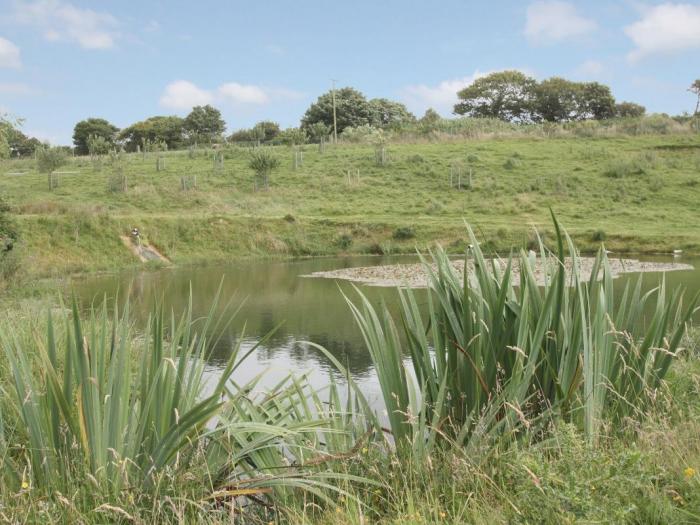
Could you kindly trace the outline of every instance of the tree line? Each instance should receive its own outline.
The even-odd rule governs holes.
[[[540,82],[520,71],[510,70],[490,74],[477,79],[458,93],[459,102],[454,106],[454,114],[477,118],[494,118],[510,122],[565,122],[585,120],[603,120],[618,117],[639,117],[645,114],[645,108],[638,104],[630,102],[617,103],[609,87],[597,82],[576,82],[559,77],[552,77]]]
[[[131,152],[180,149],[189,145],[218,143],[224,140],[232,143],[253,144],[282,144],[297,145],[309,142],[318,143],[328,140],[334,131],[338,134],[359,128],[399,130],[417,126],[426,128],[443,118],[431,108],[419,119],[401,103],[384,98],[368,99],[359,91],[349,86],[323,93],[306,109],[298,127],[282,129],[278,123],[268,120],[262,121],[251,128],[239,129],[224,138],[226,125],[219,110],[209,105],[195,106],[187,116],[154,116],[121,129],[103,118],[89,118],[76,123],[73,135],[74,152],[79,155],[102,153],[118,148]],[[455,115],[473,118],[493,118],[513,123],[566,122],[583,120],[640,117],[645,114],[644,106],[631,102],[617,102],[608,86],[597,82],[576,82],[560,77],[553,77],[539,81],[519,71],[510,70],[493,73],[477,79],[457,93],[458,101],[453,110]],[[6,119],[0,119],[0,157],[33,155],[41,140],[27,136]],[[698,95],[697,116],[700,105],[700,80],[696,80],[688,90]]]

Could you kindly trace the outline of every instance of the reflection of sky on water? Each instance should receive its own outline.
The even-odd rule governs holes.
[[[325,279],[301,278],[313,272],[347,267],[414,262],[417,258],[410,256],[392,257],[365,257],[321,258],[292,261],[250,261],[221,266],[190,267],[143,272],[136,271],[78,279],[73,282],[73,287],[85,307],[106,297],[112,301],[117,295],[122,302],[128,294],[137,329],[143,326],[156,301],[163,304],[168,314],[173,311],[177,317],[186,307],[191,289],[194,319],[206,316],[220,285],[222,293],[217,315],[228,316],[241,304],[241,309],[226,329],[210,335],[210,340],[217,340],[209,361],[214,372],[226,359],[241,336],[242,354],[274,329],[273,334],[240,367],[236,375],[243,380],[265,371],[261,386],[272,385],[289,373],[308,373],[312,385],[319,388],[329,385],[328,374],[333,373],[338,382],[343,380],[322,352],[306,342],[312,342],[324,347],[349,369],[364,391],[372,397],[379,393],[370,358],[340,290],[352,295],[352,285],[348,282]],[[666,273],[665,277],[668,291],[680,285],[685,286],[691,294],[700,290],[700,259],[683,258],[678,260],[695,265],[695,270]],[[396,290],[363,286],[362,290],[375,305],[384,300],[392,310],[398,307]],[[662,274],[650,273],[643,276],[645,289],[650,289],[659,283]],[[626,282],[637,277],[633,274],[620,276],[614,283],[620,294]],[[671,257],[644,257],[643,260],[671,261]],[[425,298],[425,291],[415,291],[420,302]],[[232,306],[227,310],[223,307],[230,302]]]

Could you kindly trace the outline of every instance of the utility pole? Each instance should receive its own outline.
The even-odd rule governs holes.
[[[337,128],[336,107],[335,86],[336,80],[332,78],[332,95],[333,117],[333,124],[334,140],[334,144],[337,144]]]

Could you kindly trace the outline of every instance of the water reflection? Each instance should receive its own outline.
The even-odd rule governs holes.
[[[206,316],[220,285],[222,299],[216,315],[224,315],[226,303],[234,310],[240,306],[240,311],[226,331],[221,334],[210,358],[213,368],[224,362],[240,337],[243,349],[249,349],[268,333],[277,328],[273,335],[258,349],[241,370],[244,375],[252,375],[270,369],[267,373],[271,381],[289,372],[310,372],[313,384],[326,385],[331,367],[322,352],[305,342],[310,341],[326,348],[342,363],[346,364],[358,382],[374,385],[371,361],[340,290],[352,293],[352,286],[349,282],[300,277],[313,272],[347,267],[415,262],[417,258],[410,256],[392,257],[365,257],[321,258],[293,261],[254,261],[218,266],[125,272],[76,280],[72,285],[84,306],[105,296],[111,301],[118,296],[123,303],[127,295],[138,326],[143,326],[157,300],[178,315],[186,308],[191,289],[193,313],[196,318]],[[692,294],[700,289],[700,259],[680,259],[695,266],[695,270],[669,273],[665,276],[668,290],[683,284]],[[363,287],[363,291],[375,304],[382,300],[394,309],[398,307],[398,298],[394,289]],[[648,289],[658,284],[662,274],[651,273],[644,275],[644,287]],[[620,292],[625,281],[636,278],[633,273],[619,278],[615,285]],[[420,301],[425,298],[425,290],[417,292]],[[670,261],[668,257],[644,259]]]

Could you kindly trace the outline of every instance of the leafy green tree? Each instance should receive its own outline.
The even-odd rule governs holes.
[[[566,122],[578,119],[581,84],[570,81],[560,77],[552,77],[539,83],[535,89],[535,99],[534,107],[537,119],[549,122]]]
[[[102,136],[90,136],[87,142],[88,150],[91,157],[98,157],[106,154],[110,151],[111,147],[110,143]]]
[[[345,87],[335,90],[335,100],[337,124],[337,131],[339,135],[347,127],[356,127],[372,123],[372,108],[363,94],[354,88]],[[333,129],[333,92],[329,91],[318,98],[306,111],[301,121],[301,127],[307,132],[313,124],[320,122]]]
[[[250,142],[257,142],[256,136],[253,129],[241,129],[235,131],[228,137],[228,141],[233,143]]]
[[[258,130],[258,134],[262,136],[261,141],[266,142],[271,141],[277,137],[281,131],[278,123],[271,121],[262,121],[257,123],[254,127],[254,129]]]
[[[135,123],[122,131],[119,136],[120,140],[124,141],[124,145],[127,151],[136,151],[137,147],[147,143],[162,143],[166,144],[169,150],[181,148],[185,144],[184,127],[184,120],[176,116],[155,116],[140,122]]]
[[[438,126],[442,119],[439,113],[432,108],[428,108],[425,112],[423,116],[418,120],[419,125],[422,130],[427,132],[435,130]]]
[[[203,106],[195,106],[187,116],[184,121],[184,127],[190,138],[197,141],[202,140],[212,143],[223,134],[226,126],[219,110],[210,105]]]
[[[694,115],[698,115],[700,111],[700,79],[696,79],[691,85],[688,90],[689,91],[697,96],[697,99],[695,108]]]
[[[313,143],[319,143],[323,142],[327,140],[331,132],[331,127],[322,122],[317,122],[308,127],[308,133],[310,138]]]
[[[41,146],[36,151],[37,168],[41,173],[45,173],[48,177],[49,190],[53,190],[55,183],[53,178],[53,174],[57,169],[66,164],[67,160],[67,156],[65,150],[60,147]]]
[[[507,121],[513,121],[526,122],[532,120],[532,106],[536,81],[532,78],[518,71],[511,70],[498,72],[479,78],[458,93],[459,102],[454,106],[454,114],[480,118],[495,118]]]
[[[111,145],[113,145],[119,129],[106,120],[101,118],[88,118],[77,123],[74,128],[73,139],[76,154],[85,155],[89,153],[88,144],[89,137],[94,136],[102,137]]]
[[[534,106],[536,119],[551,122],[564,122],[591,119],[603,120],[615,116],[615,101],[609,87],[596,82],[581,83],[572,81],[559,77],[552,77],[539,83],[535,89],[535,101]]]
[[[249,166],[255,173],[254,187],[256,191],[259,188],[268,189],[270,176],[273,171],[279,167],[281,161],[267,148],[254,148],[250,154]]]
[[[297,145],[301,145],[306,143],[308,138],[306,131],[302,128],[287,128],[279,133],[276,139],[279,143],[292,146]]]
[[[601,120],[613,118],[615,115],[615,100],[609,87],[597,82],[588,82],[580,85],[578,104],[578,119],[590,119]]]
[[[413,123],[417,120],[414,115],[410,113],[404,104],[383,98],[377,98],[369,101],[371,116],[371,125],[378,127],[386,127],[399,128],[404,125]]]
[[[644,115],[646,111],[645,107],[636,103],[623,101],[615,105],[615,116],[621,118],[633,118],[640,117]]]

